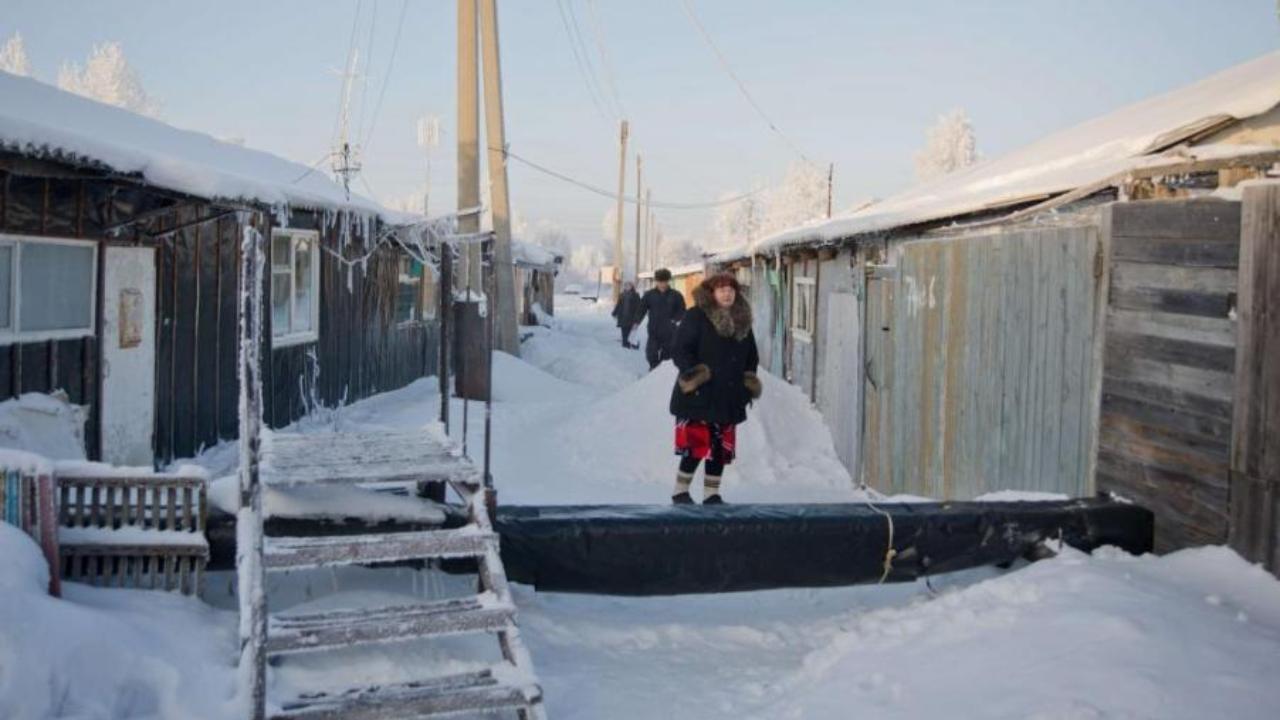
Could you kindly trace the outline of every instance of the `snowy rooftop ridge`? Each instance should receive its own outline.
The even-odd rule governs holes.
[[[0,148],[32,155],[87,164],[104,165],[120,173],[138,175],[151,185],[203,198],[260,203],[267,205],[343,211],[379,216],[394,223],[404,218],[364,197],[347,193],[322,172],[266,152],[224,142],[202,133],[177,128],[163,122],[70,93],[31,79],[0,72]]]
[[[1229,119],[1242,120],[1267,112],[1280,103],[1280,51],[1276,51],[1175,90],[1133,104],[1046,137],[1014,151],[917,186],[885,200],[835,218],[819,220],[766,237],[750,248],[743,246],[721,252],[713,260],[728,261],[794,244],[832,241],[857,235],[939,220],[1049,196],[1092,184],[1152,162],[1151,154]],[[1205,153],[1222,156],[1222,147]]]

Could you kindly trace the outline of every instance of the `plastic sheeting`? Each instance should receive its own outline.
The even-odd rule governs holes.
[[[1044,539],[1059,539],[1084,551],[1110,544],[1136,554],[1152,550],[1153,513],[1138,506],[1097,499],[1051,502],[883,504],[874,509],[866,504],[678,506],[629,506],[499,507],[495,525],[502,538],[501,554],[509,578],[540,590],[627,595],[654,595],[725,592],[787,587],[814,587],[900,581],[982,565],[1009,562],[1030,553]],[[890,517],[894,553],[885,576],[886,551],[890,547]]]

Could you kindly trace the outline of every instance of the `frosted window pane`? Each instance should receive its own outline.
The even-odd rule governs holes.
[[[11,311],[12,287],[12,263],[14,251],[14,246],[0,246],[0,328],[8,329],[12,327]]]
[[[21,306],[20,329],[24,331],[38,331],[87,328],[91,327],[93,300],[93,264],[95,250],[93,246],[24,243],[20,254]]]
[[[273,273],[272,278],[271,296],[272,322],[273,335],[278,336],[290,334],[289,315],[290,283],[290,276],[286,273]]]
[[[290,258],[289,254],[290,244],[290,237],[285,234],[278,234],[273,236],[272,241],[272,256],[271,261],[273,269],[282,270],[288,270],[290,267]]]
[[[295,284],[296,300],[294,314],[294,332],[312,330],[312,304],[314,300],[312,269],[314,250],[312,240],[299,238],[295,240]]]

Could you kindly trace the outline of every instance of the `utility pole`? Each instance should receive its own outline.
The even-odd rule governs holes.
[[[644,211],[641,191],[642,187],[642,156],[637,152],[636,178],[637,176],[636,195],[637,200],[636,215],[635,258],[634,265],[633,280],[637,282],[641,267],[640,261],[641,241]]]
[[[628,123],[625,119],[620,122],[620,158],[618,191],[616,205],[616,219],[614,257],[615,265],[613,275],[613,299],[615,304],[620,297],[623,258],[622,241],[623,235],[624,215],[625,173],[626,149],[629,128]]]
[[[832,215],[833,176],[834,170],[834,163],[830,163],[827,182],[827,201],[826,216],[829,220]]]
[[[350,107],[353,85],[357,77],[358,49],[352,48],[343,76],[339,126],[339,135],[337,145],[332,152],[332,171],[341,179],[346,197],[350,198],[350,182],[361,170],[359,158],[359,147],[353,147],[349,140],[350,124]]]
[[[440,119],[434,115],[419,117],[417,124],[417,138],[418,146],[424,150],[426,158],[426,171],[423,213],[424,217],[429,216],[429,203],[431,180],[432,151],[438,146],[440,137]]]
[[[645,233],[645,245],[648,264],[648,269],[652,272],[655,268],[654,262],[655,262],[653,242],[654,236],[654,216],[651,203],[651,187],[645,189],[645,210],[646,214]]]
[[[477,47],[477,0],[458,0],[457,11],[457,184],[458,233],[466,235],[478,233],[480,227],[479,100],[477,73],[479,61]],[[465,246],[461,259],[461,270],[458,287],[481,288],[481,265],[479,244]]]
[[[484,101],[491,207],[494,235],[494,251],[493,255],[494,275],[492,306],[496,309],[495,326],[495,348],[519,357],[519,345],[515,307],[514,268],[511,243],[510,208],[506,155],[505,132],[496,0],[480,0],[481,43],[484,66],[483,80],[485,97]]]

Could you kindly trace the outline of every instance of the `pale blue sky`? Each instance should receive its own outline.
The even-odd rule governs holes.
[[[760,104],[811,159],[836,163],[836,208],[902,190],[912,182],[912,157],[936,115],[957,106],[970,112],[982,154],[995,156],[1046,134],[1150,95],[1180,86],[1277,48],[1280,32],[1276,0],[1075,0],[866,2],[737,0],[693,0],[699,15]],[[333,72],[344,63],[358,2],[306,0],[130,1],[4,0],[0,37],[21,31],[38,77],[52,82],[63,59],[83,60],[92,43],[118,39],[171,124],[244,139],[248,144],[309,164],[326,153],[334,129],[340,82]],[[680,0],[561,0],[571,4],[598,73],[602,73],[590,8],[595,7],[620,98],[657,199],[696,202],[779,179],[795,156],[750,109],[685,15]],[[387,64],[401,10],[401,0],[364,0],[359,43],[367,48],[370,16],[376,6],[365,130],[384,78],[390,82],[365,163],[368,184],[381,199],[407,195],[421,185],[424,162],[415,142],[414,119],[425,112],[442,116],[446,135],[434,158],[433,211],[453,207],[455,3],[449,0],[409,0],[395,64],[388,75]],[[598,112],[578,71],[556,0],[506,0],[499,3],[508,136],[513,151],[599,186],[616,184],[616,120]],[[513,205],[527,220],[559,223],[578,240],[597,238],[608,201],[515,165],[511,171]],[[664,211],[665,225],[697,237],[711,222],[711,212]],[[359,126],[361,110],[356,102],[352,122]]]

